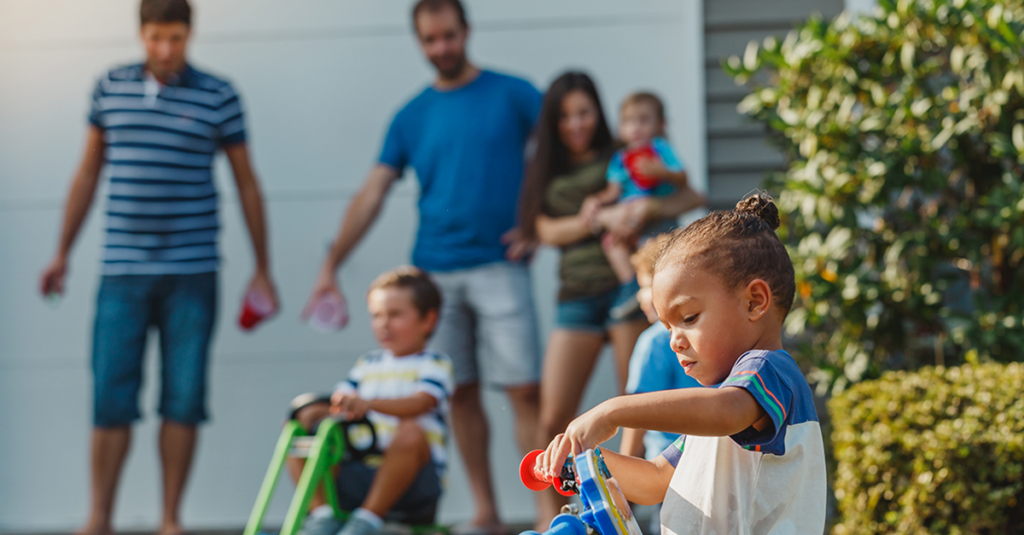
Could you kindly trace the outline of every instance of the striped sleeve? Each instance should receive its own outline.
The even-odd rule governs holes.
[[[737,387],[746,389],[772,420],[773,428],[766,428],[760,431],[749,428],[731,437],[741,446],[764,445],[774,440],[784,428],[792,402],[792,390],[783,382],[782,378],[769,359],[762,356],[740,358],[734,366],[730,375],[719,387]]]
[[[437,399],[440,407],[447,407],[447,400],[451,397],[454,388],[453,369],[450,359],[446,356],[433,354],[424,359],[418,370],[418,377],[416,387],[416,393],[425,392]]]
[[[335,385],[335,392],[341,392],[344,394],[354,394],[358,393],[358,388],[360,383],[365,375],[367,359],[365,355],[359,358],[350,370],[346,378]]]
[[[219,133],[219,146],[228,146],[246,141],[246,136],[244,115],[239,95],[230,84],[225,84],[220,93],[223,99],[217,110],[219,121],[217,126]]]
[[[97,81],[92,94],[90,105],[90,110],[88,116],[88,121],[90,124],[99,128],[103,128],[102,119],[102,105],[101,101],[103,94],[103,81],[102,78]]]
[[[662,451],[661,456],[665,458],[672,467],[677,467],[679,461],[682,455],[684,448],[686,435],[680,435],[675,441]]]

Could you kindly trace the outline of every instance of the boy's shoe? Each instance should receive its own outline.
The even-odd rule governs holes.
[[[335,518],[333,514],[327,515],[315,515],[311,514],[306,518],[298,535],[336,535],[342,528],[342,523]]]
[[[377,535],[380,531],[379,529],[366,520],[355,516],[351,516],[337,535]]]

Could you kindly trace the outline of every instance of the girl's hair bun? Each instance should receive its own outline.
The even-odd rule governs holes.
[[[780,226],[780,220],[778,208],[773,201],[772,197],[766,193],[756,193],[738,202],[735,208],[735,212],[751,214],[763,220],[774,230]]]

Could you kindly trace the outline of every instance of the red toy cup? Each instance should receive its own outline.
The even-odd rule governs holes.
[[[321,332],[328,333],[335,332],[346,326],[349,320],[349,315],[345,301],[336,294],[332,293],[326,293],[319,298],[314,305],[310,313],[309,320],[310,326],[316,330]]]
[[[527,454],[523,459],[520,466],[520,472],[521,480],[528,489],[535,491],[539,491],[543,490],[549,486],[553,486],[558,493],[564,496],[572,496],[574,492],[562,489],[562,481],[559,476],[549,477],[544,473],[538,470],[536,464],[536,460],[543,452],[543,450],[534,450]]]
[[[660,180],[654,177],[640,173],[637,169],[639,161],[650,158],[656,159],[658,156],[652,145],[648,144],[638,148],[626,151],[623,156],[623,162],[632,180],[636,186],[642,190],[650,190],[660,184]]]
[[[270,298],[260,291],[253,289],[248,292],[243,300],[243,304],[238,321],[240,327],[244,330],[251,330],[261,322],[273,314],[276,310]]]

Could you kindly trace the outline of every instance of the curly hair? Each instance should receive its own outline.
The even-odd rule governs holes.
[[[771,197],[765,193],[758,193],[741,200],[732,211],[712,213],[696,221],[673,235],[664,245],[654,264],[653,274],[670,265],[681,265],[708,270],[716,274],[731,288],[746,284],[755,279],[762,279],[769,285],[776,305],[785,315],[792,308],[795,292],[795,278],[793,266],[785,247],[775,232],[780,224],[779,212]]]

